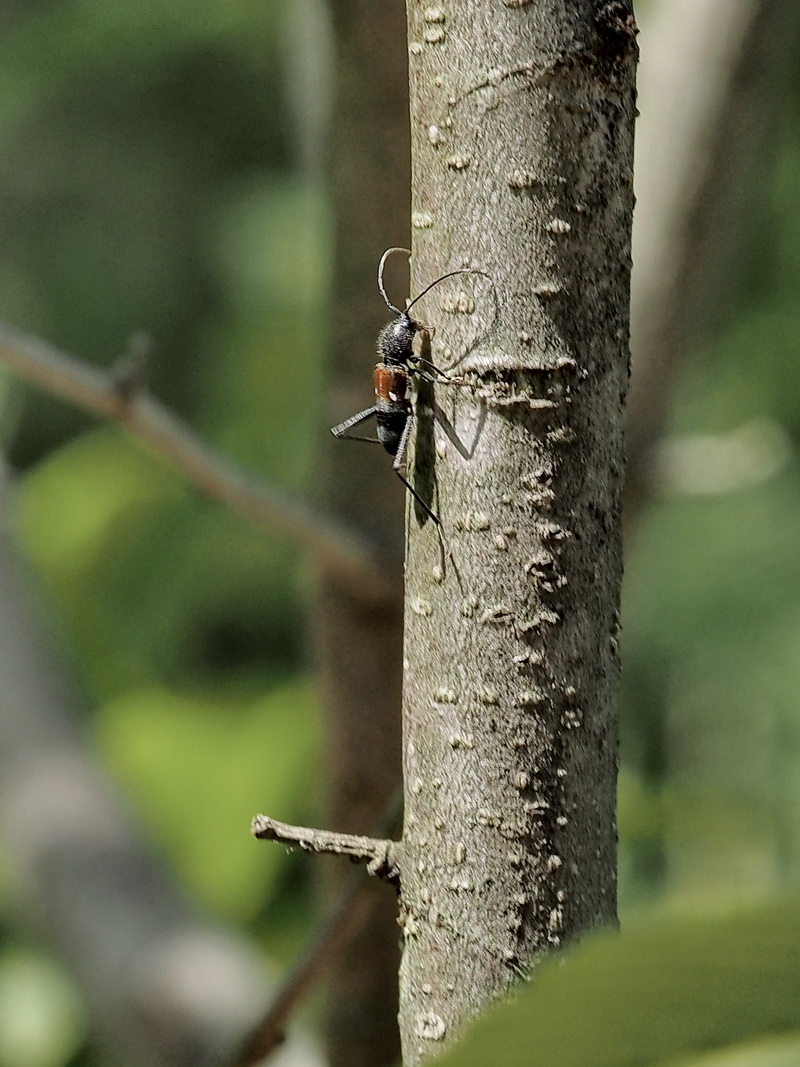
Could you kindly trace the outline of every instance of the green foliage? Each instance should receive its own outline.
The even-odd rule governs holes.
[[[754,1065],[798,1062],[787,1057],[800,1048],[800,901],[791,897],[730,914],[679,916],[633,925],[621,934],[596,934],[570,953],[544,965],[534,983],[472,1025],[463,1043],[436,1061],[444,1067],[602,1067],[655,1067],[659,1065]]]
[[[46,579],[78,647],[97,696],[105,697],[138,685],[163,681],[184,683],[203,675],[213,684],[261,669],[281,669],[296,656],[299,623],[291,552],[285,544],[267,538],[240,519],[199,500],[175,474],[113,428],[101,428],[64,446],[32,470],[21,486],[16,523],[23,546]]]
[[[306,685],[291,683],[277,687],[267,696],[256,700],[208,699],[197,693],[176,694],[163,690],[134,690],[100,708],[93,727],[99,753],[127,791],[155,841],[170,858],[182,880],[202,904],[221,915],[240,922],[257,916],[270,901],[286,865],[285,849],[258,846],[245,832],[252,816],[260,809],[294,821],[313,819],[313,793],[317,727],[314,702]]]
[[[68,978],[54,962],[39,952],[15,946],[0,952],[0,1067],[59,1067],[70,1059],[82,1043],[85,1023],[81,1005]]]

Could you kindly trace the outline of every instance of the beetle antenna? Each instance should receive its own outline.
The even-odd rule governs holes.
[[[401,310],[391,303],[387,295],[383,282],[383,273],[385,264],[390,255],[397,252],[402,252],[406,254],[410,257],[412,252],[409,249],[397,247],[391,247],[384,252],[381,258],[378,269],[378,286],[381,294],[388,308],[399,315],[404,314]]]
[[[456,275],[467,274],[484,274],[484,272],[471,268],[462,268],[446,273],[431,283],[416,296],[413,300],[409,302],[405,310],[408,312],[412,306],[432,289],[441,282]]]

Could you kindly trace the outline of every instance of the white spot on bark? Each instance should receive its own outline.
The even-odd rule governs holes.
[[[431,144],[435,146],[439,144],[441,137],[441,131],[436,125],[432,124],[428,127],[428,138]]]
[[[511,188],[520,189],[530,188],[535,183],[536,179],[533,173],[515,167],[507,176],[507,183]]]
[[[491,524],[490,517],[485,513],[478,511],[467,511],[461,521],[462,528],[466,531],[481,531],[489,529]]]
[[[439,687],[433,692],[432,699],[434,703],[445,704],[456,704],[458,701],[458,693],[451,688],[445,687]]]
[[[472,618],[477,610],[479,605],[478,598],[474,597],[469,597],[462,601],[460,610],[462,615],[466,618]]]
[[[431,228],[434,224],[434,219],[430,214],[422,212],[414,212],[412,215],[412,226],[417,229],[422,229]]]
[[[514,701],[514,707],[534,707],[545,703],[546,699],[545,695],[539,690],[527,690],[520,693]]]
[[[546,228],[550,231],[557,234],[565,234],[571,231],[571,224],[565,220],[558,218],[554,218],[548,223]]]
[[[444,1038],[446,1031],[446,1025],[440,1016],[434,1013],[426,1013],[417,1017],[415,1025],[415,1031],[419,1037],[430,1040],[440,1041]]]
[[[467,156],[457,154],[447,158],[447,166],[454,170],[459,171],[466,169],[470,165],[471,159]]]
[[[439,6],[432,6],[425,9],[423,16],[426,22],[431,23],[444,23],[446,19],[445,11]]]
[[[423,37],[426,43],[433,44],[441,43],[444,39],[446,33],[442,25],[426,25],[423,30]]]

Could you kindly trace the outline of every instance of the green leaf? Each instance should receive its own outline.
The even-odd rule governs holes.
[[[718,1052],[673,1062],[669,1067],[796,1067],[800,1060],[800,1033],[795,1033],[788,1037],[773,1038],[769,1037],[756,1041],[750,1041]]]
[[[0,954],[0,1067],[59,1067],[75,1055],[85,1036],[85,1022],[79,1000],[70,980],[57,964],[38,952],[26,949],[13,948]]]
[[[255,841],[249,832],[250,821],[257,812],[265,811],[295,822],[310,816],[318,730],[314,697],[306,683],[286,683],[256,701],[178,693],[159,688],[133,691],[100,708],[95,723],[95,737],[100,753],[132,801],[156,841],[170,857],[185,884],[202,904],[227,918],[250,919],[275,890],[287,863],[286,850]]]
[[[628,1067],[673,1063],[676,1057],[709,1052],[764,1035],[793,1032],[800,1028],[800,901],[791,899],[724,916],[679,918],[632,928],[620,935],[605,933],[594,935],[569,954],[545,963],[536,982],[494,1009],[470,1028],[463,1042],[437,1061],[452,1067]]]

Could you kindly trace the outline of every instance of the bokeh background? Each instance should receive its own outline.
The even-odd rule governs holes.
[[[117,0],[5,0],[0,18],[0,318],[96,365],[112,368],[141,329],[153,337],[152,391],[223,453],[287,492],[310,495],[324,424],[325,336],[332,225],[321,164],[333,48],[323,6],[309,0],[172,0],[131,4]],[[676,908],[711,910],[795,888],[800,878],[800,297],[800,70],[794,65],[764,105],[768,135],[738,201],[737,232],[713,306],[662,398],[667,421],[631,522],[624,599],[623,759],[620,783],[621,919]],[[204,499],[158,457],[120,430],[21,383],[0,368],[0,440],[15,483],[8,524],[83,698],[83,736],[143,828],[156,855],[198,911],[243,933],[269,968],[287,965],[310,922],[316,900],[307,857],[252,842],[247,825],[256,810],[312,825],[319,815],[320,715],[310,666],[309,571],[293,545]],[[0,1067],[107,1067],[78,987],[16,892],[13,849],[0,857]],[[354,337],[363,349],[367,399],[373,341]]]

